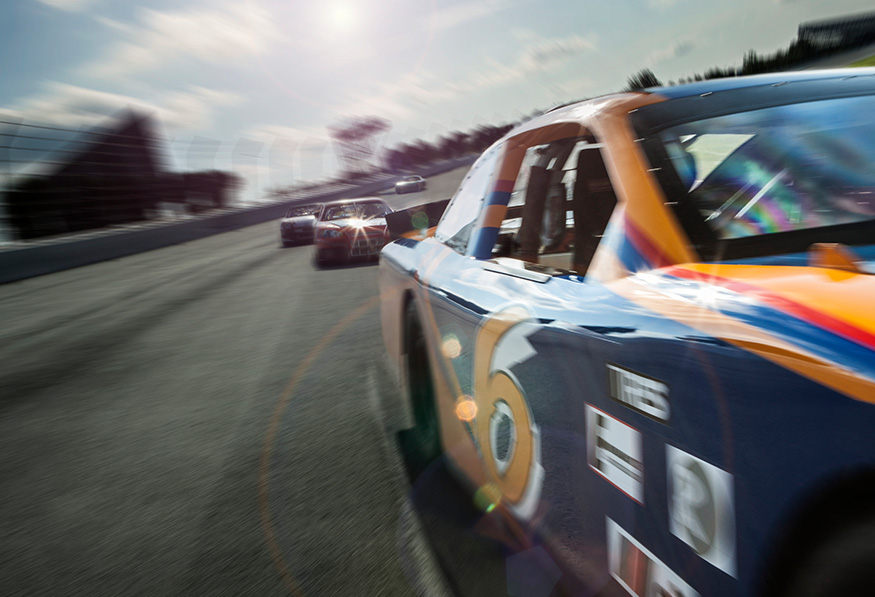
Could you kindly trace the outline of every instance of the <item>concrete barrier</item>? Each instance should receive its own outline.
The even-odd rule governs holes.
[[[344,185],[325,193],[301,196],[293,199],[255,207],[227,210],[221,213],[174,222],[148,222],[140,226],[116,230],[97,231],[69,237],[36,241],[23,246],[12,246],[0,249],[0,283],[7,283],[182,243],[280,218],[292,205],[328,201],[371,194],[393,187],[399,177],[391,176],[356,186]],[[424,176],[431,176],[471,164],[477,156],[468,156],[431,165],[417,171]]]

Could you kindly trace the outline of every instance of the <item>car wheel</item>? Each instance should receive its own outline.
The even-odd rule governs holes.
[[[875,521],[867,521],[849,528],[822,542],[805,556],[797,561],[798,565],[795,572],[779,594],[783,597],[826,597],[838,595],[861,595],[870,594],[875,584]]]
[[[411,479],[415,479],[434,461],[442,454],[439,423],[425,334],[416,308],[412,302],[407,307],[405,319],[405,343],[407,355],[407,393],[415,424],[413,428],[399,433],[399,440],[408,473]]]

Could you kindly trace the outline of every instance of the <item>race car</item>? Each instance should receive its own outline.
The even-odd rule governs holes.
[[[308,204],[310,205],[295,206],[290,208],[280,222],[280,238],[282,246],[286,247],[295,244],[299,244],[304,242],[308,243],[313,242],[316,217],[319,213],[321,209],[321,204]]]
[[[411,192],[415,192],[423,190],[426,188],[426,182],[424,178],[418,175],[412,175],[404,178],[396,183],[394,188],[396,194],[401,194]]]
[[[412,226],[384,248],[379,268],[384,342],[404,394],[399,440],[413,476],[446,461],[489,516],[499,515],[521,553],[547,554],[531,560],[562,572],[557,582],[577,595],[871,595],[875,578],[875,216],[875,68],[752,76],[610,95],[554,109],[511,131],[477,159],[435,227]]]
[[[356,258],[377,258],[382,248],[389,239],[385,216],[393,211],[391,207],[381,199],[374,197],[362,197],[364,198],[346,199],[325,203],[320,211],[315,227],[315,261],[318,267],[335,262],[347,262]]]

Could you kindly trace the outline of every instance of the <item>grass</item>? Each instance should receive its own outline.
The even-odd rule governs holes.
[[[860,67],[875,66],[875,55],[869,57],[853,63],[849,66],[854,67]]]

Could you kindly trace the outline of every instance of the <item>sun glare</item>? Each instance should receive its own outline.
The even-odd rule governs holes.
[[[354,11],[349,5],[339,3],[328,7],[328,20],[333,30],[340,32],[348,32],[355,26],[355,15]]]

